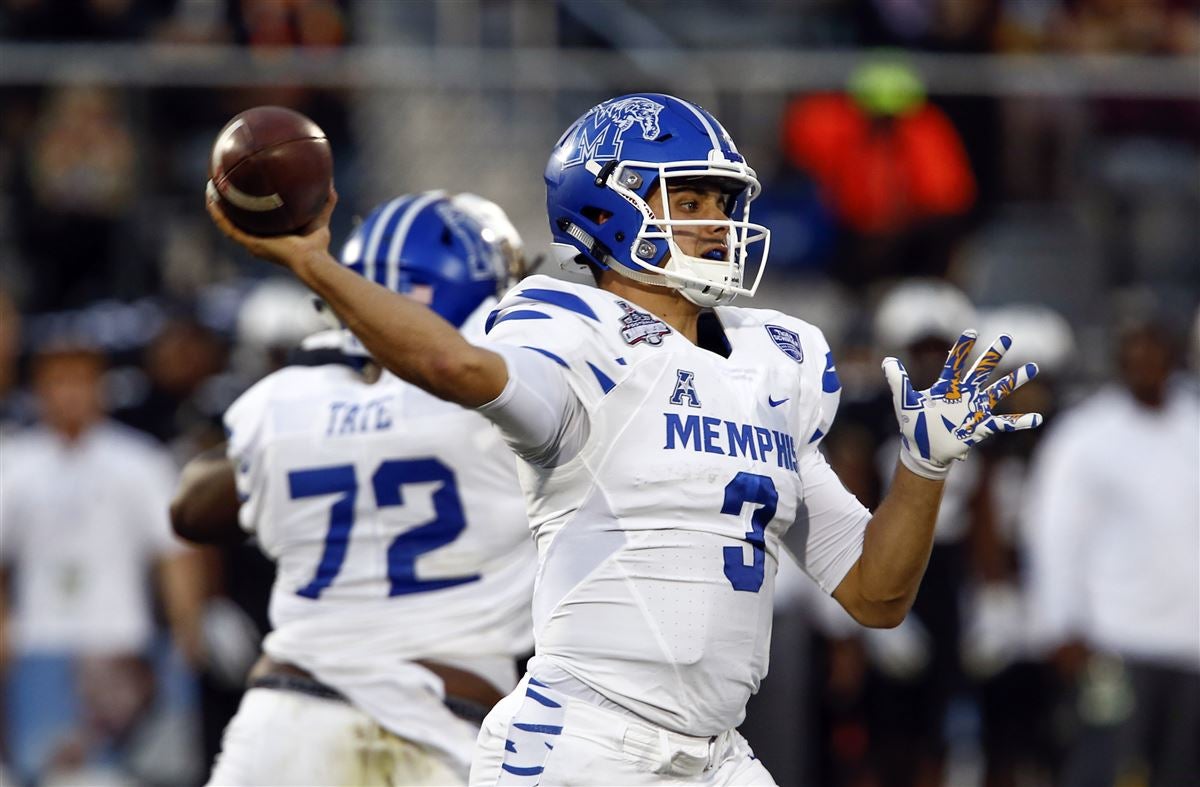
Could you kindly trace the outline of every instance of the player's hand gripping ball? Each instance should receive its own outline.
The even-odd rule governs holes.
[[[901,460],[906,467],[918,475],[935,480],[944,478],[953,459],[964,459],[969,448],[996,433],[1035,428],[1043,422],[1040,413],[995,414],[994,409],[1000,401],[1037,374],[1037,364],[1026,363],[994,383],[988,384],[990,376],[1012,343],[1011,337],[1002,333],[968,371],[964,370],[976,341],[976,332],[966,330],[952,348],[939,378],[930,389],[915,391],[904,367],[895,357],[885,358],[882,367],[891,390],[902,437]]]
[[[238,114],[221,130],[214,144],[210,159],[210,178],[207,188],[211,199],[215,195],[223,212],[235,226],[252,235],[270,236],[294,233],[313,221],[321,212],[330,194],[333,170],[330,145],[323,131],[303,114],[279,106],[259,106]]]

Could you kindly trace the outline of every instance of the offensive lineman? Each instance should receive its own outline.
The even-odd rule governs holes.
[[[894,626],[904,617],[920,582],[948,464],[988,434],[1037,426],[1038,415],[994,416],[993,404],[1037,372],[1031,363],[987,388],[988,375],[1008,344],[1003,335],[968,372],[975,334],[966,331],[952,350],[941,378],[930,390],[915,392],[897,359],[884,361],[904,436],[901,464],[886,499],[872,516],[841,485],[815,447],[833,419],[840,386],[821,331],[785,314],[725,306],[736,294],[753,295],[745,270],[760,243],[759,276],[769,232],[749,222],[748,208],[760,185],[715,117],[691,103],[662,94],[638,94],[605,101],[576,121],[557,143],[546,170],[550,227],[561,256],[594,272],[597,289],[534,276],[508,294],[489,318],[487,345],[470,345],[430,312],[345,273],[327,253],[328,231],[321,224],[308,235],[261,240],[238,232],[210,201],[210,214],[220,229],[256,255],[288,267],[331,305],[389,370],[438,396],[473,408],[492,419],[516,454],[540,561],[534,600],[535,656],[523,681],[485,720],[471,773],[472,784],[773,784],[735,728],[766,669],[774,576],[783,533],[791,526],[800,565],[863,625]]]
[[[282,369],[258,382],[227,410],[228,458],[192,460],[171,513],[178,533],[201,542],[234,535],[240,496],[240,524],[279,565],[270,610],[272,626],[238,712],[228,727],[209,783],[216,785],[303,784],[347,785],[464,784],[482,716],[517,683],[514,658],[531,649],[529,602],[535,559],[511,453],[483,417],[432,396],[380,369],[350,331],[340,329],[311,336],[305,347],[339,350],[344,362]],[[432,192],[393,199],[375,210],[348,241],[341,257],[347,269],[421,302],[469,337],[483,337],[483,322],[519,261],[519,239],[506,220],[476,221],[482,197]]]

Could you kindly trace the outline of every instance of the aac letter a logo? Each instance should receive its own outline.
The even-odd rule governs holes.
[[[677,380],[672,394],[670,398],[670,403],[676,405],[682,405],[685,398],[689,407],[702,407],[694,383],[694,372],[680,369],[677,372]]]

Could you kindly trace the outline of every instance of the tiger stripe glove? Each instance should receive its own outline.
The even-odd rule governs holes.
[[[902,437],[901,461],[913,473],[932,480],[945,479],[952,459],[964,459],[970,447],[998,432],[1009,432],[1038,427],[1044,419],[1037,413],[998,415],[992,412],[999,402],[1037,374],[1039,368],[1033,363],[1025,364],[991,385],[987,385],[990,375],[1012,344],[1011,336],[1002,333],[964,376],[963,369],[976,342],[977,332],[970,330],[963,333],[952,348],[938,380],[927,390],[916,392],[902,363],[894,357],[885,358],[881,365],[891,391]]]

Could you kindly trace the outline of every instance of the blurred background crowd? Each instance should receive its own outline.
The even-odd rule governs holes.
[[[231,115],[256,104],[282,104],[309,114],[332,139],[339,195],[335,243],[379,200],[428,187],[481,193],[504,206],[535,253],[547,245],[541,173],[557,135],[588,106],[621,92],[663,90],[700,102],[721,118],[765,184],[753,215],[774,231],[768,272],[753,305],[781,309],[819,325],[830,339],[845,392],[826,453],[846,485],[869,507],[879,500],[896,458],[894,416],[877,362],[894,353],[928,386],[962,327],[1014,334],[1014,359],[1039,361],[1044,371],[1013,406],[1048,415],[1047,427],[979,450],[952,474],[928,573],[912,615],[898,630],[862,631],[785,569],[769,676],[742,729],[782,785],[1186,785],[1200,776],[1200,414],[1195,401],[1200,332],[1200,7],[1196,0],[472,0],[0,0],[0,585],[3,772],[12,783],[200,783],[259,646],[272,567],[254,548],[191,550],[171,538],[166,512],[181,462],[221,442],[220,413],[318,326],[306,292],[239,254],[212,229],[201,202],[211,142]]]

